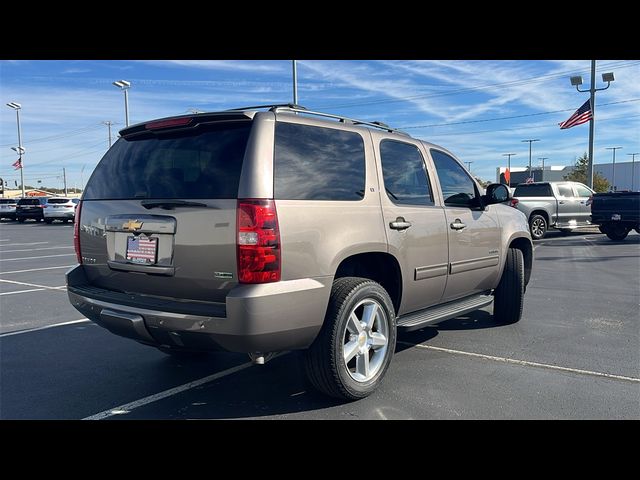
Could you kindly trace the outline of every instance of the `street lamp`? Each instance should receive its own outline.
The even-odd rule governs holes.
[[[129,125],[129,119],[128,96],[128,89],[131,88],[131,83],[125,80],[113,81],[113,85],[123,90],[124,94],[125,106],[125,122],[127,128]]]
[[[22,197],[25,198],[24,172],[24,164],[22,158],[22,154],[24,154],[25,150],[22,146],[21,138],[21,134],[20,117],[19,113],[21,109],[21,104],[14,102],[12,102],[5,104],[16,111],[17,125],[18,145],[17,149],[15,148],[11,148],[20,154],[20,173],[22,193]]]
[[[508,157],[508,165],[507,170],[509,173],[509,177],[507,180],[509,189],[510,187],[510,179],[511,173],[510,160],[512,156],[516,156],[516,154],[514,153],[507,153],[502,155]]]
[[[544,181],[544,174],[545,160],[549,158],[550,157],[539,157],[538,159],[542,161],[542,170],[541,181]]]
[[[539,139],[531,139],[527,140],[522,140],[522,142],[529,142],[529,177],[532,178],[532,170],[531,159],[532,151],[531,146],[533,142],[536,142],[541,140]]]
[[[590,92],[590,97],[591,117],[589,127],[589,146],[587,180],[588,187],[593,188],[593,167],[594,163],[593,152],[594,137],[595,117],[595,93],[609,88],[611,82],[615,80],[613,72],[603,73],[602,76],[602,80],[608,84],[603,88],[595,88],[596,81],[595,76],[596,64],[596,60],[591,60],[590,88],[587,90],[582,90],[579,88],[583,81],[582,76],[574,76],[570,77],[571,85],[576,87],[576,90],[580,92]]]
[[[634,175],[635,157],[636,155],[640,155],[640,153],[629,153],[626,155],[631,155],[632,157],[632,163],[631,182],[631,191],[634,191]]]
[[[612,181],[612,188],[614,192],[616,190],[615,181],[615,153],[617,149],[621,149],[623,147],[619,146],[616,146],[618,147],[606,147],[606,149],[612,150],[613,154],[613,162]]]

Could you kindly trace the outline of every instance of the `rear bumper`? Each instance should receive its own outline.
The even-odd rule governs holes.
[[[16,212],[16,218],[33,219],[43,219],[44,215],[42,210],[38,211],[30,212],[19,212],[21,211]]]
[[[76,212],[72,211],[55,211],[49,212],[48,209],[44,211],[44,218],[51,218],[55,219],[59,218],[66,219],[73,219]]]
[[[111,291],[108,296],[98,294],[95,288],[82,288],[88,284],[83,268],[80,264],[67,273],[68,296],[72,305],[89,319],[118,335],[134,339],[142,343],[156,346],[179,347],[197,350],[226,350],[236,352],[268,352],[306,348],[313,342],[322,325],[331,289],[332,278],[304,279],[257,285],[240,285],[230,291],[225,303],[213,308],[217,316],[209,314],[189,313],[185,308],[180,312],[163,309],[161,303],[151,309],[148,301],[136,301],[135,296]],[[173,306],[177,302],[165,302]]]
[[[0,209],[0,218],[7,218],[15,220],[16,218],[16,214],[14,210],[13,212],[7,211],[1,211]]]

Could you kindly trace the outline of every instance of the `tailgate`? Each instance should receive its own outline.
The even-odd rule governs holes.
[[[141,200],[85,201],[82,206],[80,233],[80,242],[85,272],[90,283],[94,286],[121,292],[204,301],[224,301],[227,292],[237,284],[235,231],[236,225],[236,200],[204,200],[198,200],[207,207],[184,207],[172,210],[153,209],[149,210],[141,206]]]
[[[246,117],[240,117],[240,121],[228,121],[228,114],[223,122],[207,116],[184,117],[134,127],[121,131],[123,135],[104,156],[89,180],[80,209],[80,247],[86,276],[92,286],[114,291],[188,301],[223,302],[228,292],[237,284],[236,249],[236,218],[237,196],[245,151],[252,124]]]

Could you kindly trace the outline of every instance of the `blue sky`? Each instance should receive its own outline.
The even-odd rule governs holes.
[[[419,61],[397,60],[390,61],[298,60],[299,103],[309,108],[369,120],[378,120],[451,150],[463,161],[470,161],[473,173],[486,180],[495,180],[495,168],[506,163],[502,153],[516,153],[511,166],[528,165],[528,145],[523,139],[540,138],[533,146],[533,165],[539,164],[538,157],[548,157],[545,165],[567,165],[588,149],[588,124],[561,131],[556,124],[567,119],[589,96],[578,92],[568,83],[570,75],[582,75],[588,87],[590,61],[517,61]],[[62,186],[61,171],[66,166],[69,186],[80,185],[82,176],[85,181],[107,148],[108,134],[103,121],[115,121],[113,136],[124,124],[123,93],[111,83],[122,78],[133,83],[130,92],[130,114],[132,124],[160,117],[187,113],[189,109],[216,110],[248,105],[291,102],[291,64],[289,60],[259,61],[210,60],[98,61],[29,61],[0,61],[0,176],[13,182],[20,174],[10,166],[18,158],[9,147],[17,145],[15,112],[4,105],[8,102],[22,103],[21,118],[26,183],[35,185],[39,178],[44,186]],[[600,73],[614,71],[616,80],[607,91],[597,94],[595,162],[608,163],[612,155],[604,147],[621,146],[616,161],[629,161],[627,154],[640,151],[640,61],[598,60],[597,83],[601,87]]]

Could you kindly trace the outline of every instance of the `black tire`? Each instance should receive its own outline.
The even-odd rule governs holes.
[[[524,261],[522,251],[514,248],[508,248],[505,265],[500,282],[494,293],[494,318],[498,323],[505,324],[510,324],[517,323],[521,318],[523,308],[525,287],[524,274]]]
[[[209,352],[203,351],[197,351],[184,349],[161,347],[155,347],[159,350],[165,354],[170,356],[174,358],[186,361],[200,361],[205,360],[209,356]]]
[[[52,219],[46,218],[48,219],[44,219],[44,222],[48,224],[50,224],[54,221]]]
[[[599,231],[603,234],[606,234],[607,232],[607,228],[603,225],[599,225],[601,226],[598,226]]]
[[[23,223],[25,222],[25,218],[19,218],[17,219],[19,223]]]
[[[631,229],[623,225],[612,225],[607,228],[606,234],[608,238],[614,241],[620,241],[624,240],[627,236]]]
[[[548,228],[548,224],[544,216],[537,214],[530,216],[529,222],[530,232],[533,240],[538,240],[543,239],[546,234]]]
[[[345,277],[334,280],[323,327],[314,342],[304,355],[305,371],[312,386],[324,394],[341,399],[355,400],[367,397],[379,386],[388,368],[395,350],[396,338],[395,311],[389,295],[381,285],[369,279],[357,277]],[[381,308],[386,318],[382,319],[386,323],[388,334],[387,350],[377,373],[366,382],[359,382],[352,378],[343,359],[344,334],[350,313],[362,300],[373,299]]]

